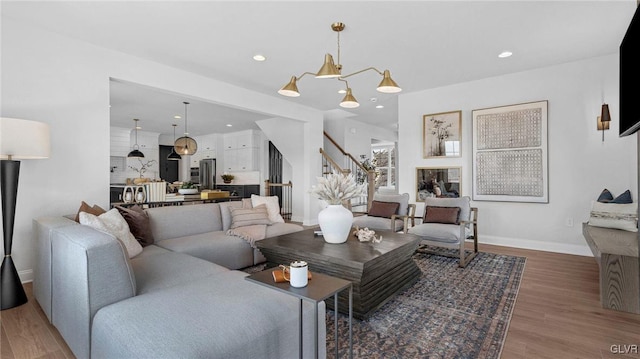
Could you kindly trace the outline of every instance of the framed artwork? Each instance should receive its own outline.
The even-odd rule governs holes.
[[[444,157],[461,157],[461,111],[448,112],[424,115],[423,118],[423,158]]]
[[[548,203],[548,177],[547,100],[472,111],[473,133],[473,200]]]
[[[416,169],[416,181],[417,189],[416,202],[421,201],[428,197],[456,198],[461,196],[461,167],[421,167]]]

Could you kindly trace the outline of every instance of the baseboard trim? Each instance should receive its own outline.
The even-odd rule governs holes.
[[[493,236],[479,236],[479,243],[509,247],[542,251],[559,253],[593,257],[593,254],[587,244],[581,245],[532,240],[517,238],[512,238]]]
[[[32,269],[26,269],[28,270],[23,270],[18,272],[18,274],[22,283],[25,283],[32,282],[34,277],[34,273]]]

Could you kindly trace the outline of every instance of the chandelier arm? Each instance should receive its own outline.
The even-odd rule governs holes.
[[[301,79],[306,75],[311,75],[315,76],[318,74],[309,72],[305,72],[303,73],[299,76],[296,77],[296,81],[300,80]]]
[[[346,80],[341,77],[337,78],[338,80],[346,83],[346,87],[349,88],[349,85],[347,80]]]
[[[379,75],[383,76],[384,75],[381,71],[374,67],[370,67],[352,73],[347,75],[340,76],[339,79],[343,79],[354,75],[362,73],[367,71],[372,70],[376,71]]]

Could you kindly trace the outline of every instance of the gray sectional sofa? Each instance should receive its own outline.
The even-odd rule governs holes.
[[[37,252],[34,279],[34,295],[52,324],[57,328],[77,358],[298,358],[299,300],[293,297],[244,280],[246,273],[236,270],[265,261],[264,257],[245,240],[225,234],[231,222],[229,207],[240,206],[241,202],[217,203],[147,209],[155,243],[144,248],[142,253],[130,259],[124,246],[113,236],[61,216],[34,219]],[[304,357],[313,357],[313,304],[303,302]],[[287,223],[276,223],[267,227],[267,237],[303,230],[301,226]],[[318,304],[318,341],[324,344],[326,335],[324,302]],[[325,348],[321,344],[319,357],[326,357]]]

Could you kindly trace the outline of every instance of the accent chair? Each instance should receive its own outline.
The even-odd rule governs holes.
[[[408,222],[410,218],[413,226],[415,223],[415,214],[416,204],[409,204],[409,193],[397,194],[382,194],[376,193],[373,198],[371,207],[365,215],[355,216],[353,220],[353,225],[362,228],[368,228],[374,230],[389,230],[395,232],[402,231],[406,232],[408,228]]]
[[[470,197],[466,196],[458,198],[425,198],[425,210],[422,219],[422,223],[409,228],[408,233],[416,235],[422,239],[420,248],[416,251],[426,253],[432,253],[459,258],[459,266],[464,267],[473,259],[478,252],[477,217],[478,209],[470,206]],[[441,247],[460,250],[455,256],[445,252],[436,252],[427,248],[427,246]],[[472,254],[466,255],[465,248],[465,239],[473,239],[474,246]]]

